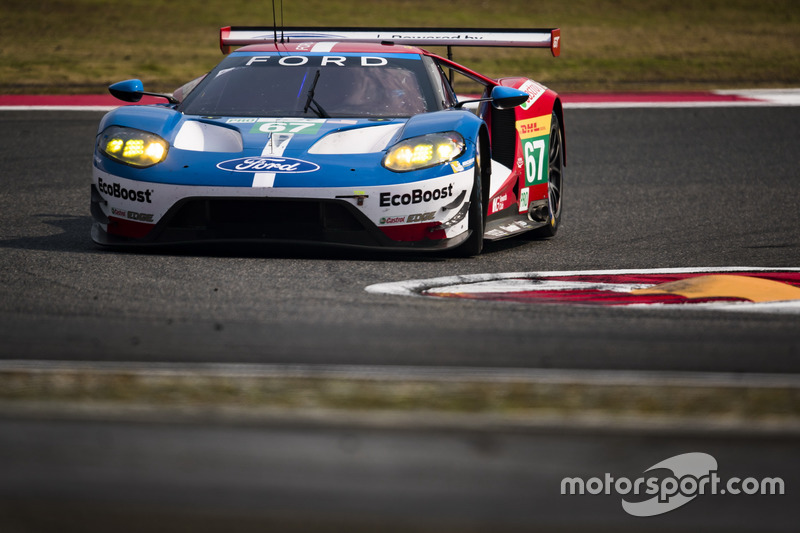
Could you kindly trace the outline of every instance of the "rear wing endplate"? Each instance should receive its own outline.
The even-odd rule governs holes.
[[[448,46],[549,48],[553,56],[560,56],[560,28],[532,29],[488,29],[484,30],[452,28],[367,28],[311,27],[307,28],[293,27],[278,28],[268,27],[229,27],[220,28],[220,47],[223,53],[230,53],[231,47],[268,42],[295,42],[316,41],[390,43],[417,46]]]

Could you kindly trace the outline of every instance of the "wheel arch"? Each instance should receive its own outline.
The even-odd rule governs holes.
[[[566,166],[567,164],[567,159],[566,140],[564,118],[563,107],[560,98],[556,98],[553,105],[553,113],[555,113],[558,119],[559,123],[559,128],[561,133],[562,145],[562,151],[563,165]]]

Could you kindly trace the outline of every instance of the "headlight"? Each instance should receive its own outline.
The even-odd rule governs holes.
[[[166,157],[168,149],[168,143],[157,135],[136,129],[113,126],[103,131],[98,138],[97,148],[106,156],[117,161],[133,166],[142,168],[151,166],[163,161]]]
[[[383,165],[393,171],[402,172],[421,169],[452,161],[464,153],[465,144],[462,136],[455,132],[441,133],[429,134],[404,140],[390,148],[383,160]]]

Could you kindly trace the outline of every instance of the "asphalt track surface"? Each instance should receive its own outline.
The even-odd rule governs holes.
[[[363,288],[376,283],[453,275],[500,272],[715,266],[792,267],[800,266],[800,188],[797,184],[796,134],[800,108],[765,108],[578,110],[567,113],[567,164],[563,227],[556,238],[544,241],[510,240],[487,246],[485,253],[474,259],[285,248],[120,253],[97,248],[89,239],[89,179],[93,138],[100,113],[3,112],[0,145],[3,175],[0,203],[0,245],[2,256],[0,356],[7,359],[395,365],[756,372],[798,372],[798,316],[734,316],[715,312],[645,311],[441,301],[368,294]]]
[[[568,111],[564,225],[556,238],[546,241],[510,240],[488,246],[483,255],[473,259],[291,248],[199,249],[120,253],[96,248],[89,239],[89,176],[94,132],[101,112],[0,112],[0,266],[0,359],[161,363],[239,363],[493,368],[748,373],[795,375],[800,369],[800,320],[796,314],[542,306],[497,302],[408,298],[366,293],[365,286],[391,281],[493,272],[714,266],[793,267],[800,265],[800,187],[797,182],[799,107],[578,110]],[[69,416],[31,415],[5,407],[0,418],[0,520],[3,531],[220,531],[308,530],[389,531],[637,531],[643,528],[665,531],[794,531],[797,523],[797,434],[571,427],[485,428],[376,427],[356,421],[212,422],[166,414],[162,418],[74,413]],[[786,496],[705,496],[661,517],[634,518],[621,511],[619,495],[562,497],[557,490],[563,476],[635,476],[667,457],[697,450],[717,458],[721,476],[780,476],[787,481]]]

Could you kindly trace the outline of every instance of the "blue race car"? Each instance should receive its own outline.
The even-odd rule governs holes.
[[[484,240],[496,240],[523,233],[545,238],[555,235],[561,219],[564,148],[563,110],[557,94],[532,80],[520,77],[491,79],[417,46],[500,46],[547,47],[557,56],[560,49],[560,30],[355,29],[225,28],[219,37],[223,53],[241,45],[208,74],[165,96],[165,104],[122,106],[106,114],[99,126],[93,162],[91,194],[92,238],[97,244],[114,246],[214,242],[272,242],[315,243],[365,248],[454,251],[465,256],[480,254]],[[138,102],[145,93],[139,79],[112,84],[110,92],[126,102]],[[450,83],[455,72],[476,86],[475,97],[459,100]]]

